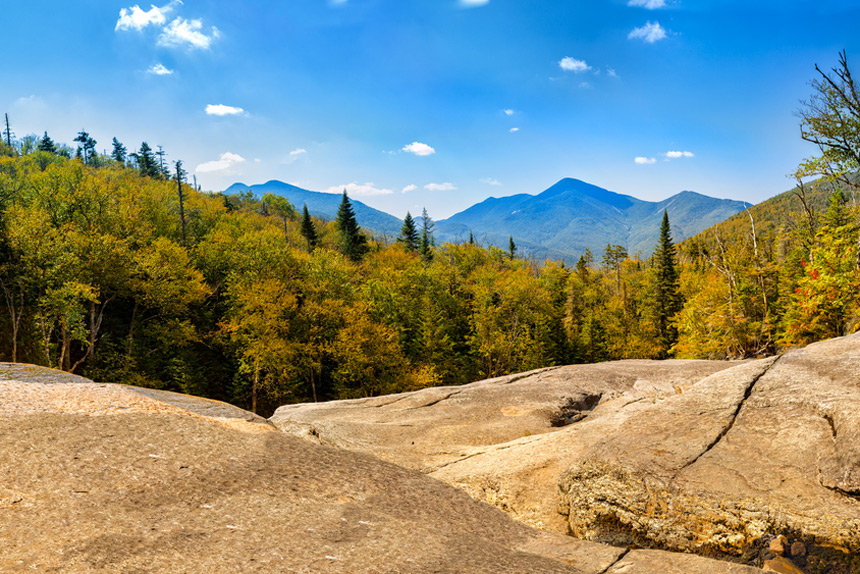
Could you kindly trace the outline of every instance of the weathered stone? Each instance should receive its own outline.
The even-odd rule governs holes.
[[[765,562],[763,569],[764,571],[775,572],[781,574],[804,574],[804,572],[793,563],[790,559],[781,556]]]
[[[625,557],[626,550],[529,528],[513,521],[502,512],[428,476],[364,455],[320,446],[284,434],[264,420],[233,407],[191,397],[92,382],[43,369],[0,366],[0,568],[0,572],[62,572],[66,574],[102,572],[197,573],[470,573],[525,572],[564,574],[600,574]],[[722,563],[713,561],[702,569],[719,574],[735,574]],[[674,563],[674,555],[660,552],[663,565]],[[14,372],[15,380],[3,380],[3,373]]]
[[[788,541],[784,535],[780,535],[772,539],[769,545],[769,551],[775,555],[779,556],[783,556],[785,552]]]
[[[806,546],[800,541],[796,541],[791,544],[790,552],[792,557],[802,557],[806,555]]]

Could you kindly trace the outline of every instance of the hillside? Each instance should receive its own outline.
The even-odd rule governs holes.
[[[260,197],[267,192],[286,197],[299,211],[305,203],[311,215],[326,220],[334,220],[337,215],[338,207],[342,199],[342,195],[311,191],[276,180],[272,180],[263,184],[249,185],[242,183],[234,183],[222,193],[232,194],[249,191]],[[402,221],[392,215],[373,208],[353,198],[350,198],[359,226],[377,234],[383,234],[393,237],[399,235]]]
[[[541,257],[576,259],[587,248],[597,255],[609,244],[625,246],[630,254],[649,255],[657,241],[663,209],[668,210],[674,238],[681,241],[743,210],[748,205],[738,201],[717,199],[692,192],[685,191],[660,202],[650,202],[610,191],[576,179],[566,178],[536,196],[521,194],[500,198],[490,198],[437,224],[437,239],[444,241],[461,241],[471,233],[479,240],[505,248],[511,235],[522,252]]]

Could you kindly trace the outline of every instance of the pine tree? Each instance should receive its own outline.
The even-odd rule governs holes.
[[[338,210],[336,221],[336,225],[341,235],[341,249],[343,253],[355,261],[359,261],[366,252],[368,248],[366,238],[361,231],[356,221],[355,215],[345,189],[344,188],[343,198]]]
[[[140,149],[137,153],[130,154],[131,156],[136,162],[139,172],[142,176],[154,177],[158,177],[160,173],[156,160],[151,148],[146,142],[142,142]]]
[[[303,207],[303,211],[301,225],[301,233],[308,243],[308,249],[310,253],[317,246],[319,239],[313,222],[311,218],[306,203]]]
[[[403,243],[407,251],[414,252],[418,249],[419,243],[419,235],[414,220],[408,211],[403,223],[400,236],[397,240],[399,243]]]
[[[429,216],[425,207],[422,212],[422,230],[419,250],[424,260],[429,262],[433,257],[431,247],[435,246],[435,241],[433,237],[433,232],[435,228],[433,221]]]
[[[675,247],[672,240],[669,221],[667,213],[664,209],[664,214],[660,229],[659,241],[654,254],[654,259],[657,277],[655,298],[657,327],[665,354],[677,339],[677,329],[671,323],[672,318],[683,307],[679,291],[678,276],[675,260]]]
[[[473,234],[471,230],[470,229],[469,235],[469,239],[468,243],[471,245],[475,245],[475,242]]]
[[[12,148],[12,133],[9,120],[8,113],[5,113],[5,129],[3,130],[3,134],[5,138],[6,145]]]
[[[508,248],[510,259],[514,259],[516,255],[517,248],[512,236],[509,236],[509,244]]]
[[[90,164],[95,160],[96,154],[95,150],[97,143],[95,139],[90,136],[86,131],[82,130],[73,141],[81,143],[82,152],[81,156],[85,164]]]
[[[176,182],[177,186],[179,200],[180,212],[183,246],[187,246],[186,223],[184,208],[184,195],[182,186],[188,173],[182,168],[182,160],[178,160],[174,162],[175,168],[174,181]]]
[[[111,158],[115,161],[124,165],[127,159],[127,150],[125,146],[114,137],[112,141],[113,151],[112,149]]]
[[[44,132],[44,136],[40,139],[37,150],[53,154],[57,152],[56,145],[46,132]]]

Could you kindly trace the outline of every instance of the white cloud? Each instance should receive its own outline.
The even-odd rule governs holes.
[[[291,151],[289,155],[294,157],[302,155],[307,153],[306,149],[300,148],[292,151]]]
[[[331,187],[323,191],[324,193],[341,194],[345,188],[349,196],[364,196],[387,195],[395,193],[391,189],[377,188],[374,183],[370,182],[363,184],[354,182],[344,185],[339,185]]]
[[[281,164],[286,165],[291,164],[296,161],[302,157],[307,155],[307,151],[302,148],[298,148],[289,152],[288,156],[283,160],[282,159]]]
[[[424,186],[424,188],[430,191],[451,191],[459,189],[450,182],[446,182],[441,184],[435,183],[431,183]]]
[[[515,133],[521,130],[520,129],[519,127],[513,127],[508,131],[511,133]]]
[[[175,72],[167,68],[161,63],[157,63],[150,67],[147,71],[147,73],[160,76],[171,75]]]
[[[643,157],[639,156],[634,159],[634,163],[641,165],[648,165],[656,163],[656,159],[654,158]]]
[[[459,3],[461,6],[468,7],[474,7],[486,5],[489,3],[489,0],[460,0]]]
[[[483,178],[479,180],[482,183],[493,186],[501,186],[502,184],[501,182],[494,178]]]
[[[406,193],[417,190],[419,186],[412,184],[406,186],[402,189],[402,193]]]
[[[627,5],[633,7],[642,7],[650,10],[662,8],[666,7],[666,3],[665,0],[629,0]]]
[[[576,73],[580,73],[589,71],[593,68],[587,64],[584,60],[579,60],[569,57],[565,57],[557,63],[562,70],[569,71]]]
[[[205,111],[207,115],[221,116],[234,115],[239,115],[244,113],[244,108],[229,106],[221,104],[216,105],[210,104],[206,106]]]
[[[222,171],[228,174],[233,173],[232,168],[238,164],[244,163],[247,160],[239,155],[230,152],[226,152],[217,160],[208,162],[198,165],[195,170],[198,173],[206,173]]]
[[[506,114],[504,115],[510,116],[514,115],[515,111],[512,109],[506,109],[502,111]]]
[[[163,29],[161,34],[158,39],[157,45],[167,47],[187,47],[201,49],[209,49],[213,40],[219,38],[221,34],[219,30],[213,26],[208,36],[203,30],[202,21],[198,19],[192,20],[188,20],[181,18],[175,18]]]
[[[652,22],[648,21],[643,27],[636,28],[629,33],[628,39],[641,39],[647,43],[654,43],[667,37],[666,30],[657,22]]]
[[[668,159],[685,158],[689,158],[694,157],[694,153],[687,151],[668,151],[665,155]]]
[[[592,84],[586,81],[579,83],[579,88],[584,89],[590,89],[593,87]]]
[[[172,11],[174,4],[178,3],[181,4],[181,0],[162,7],[150,6],[150,10],[145,11],[140,8],[139,5],[135,5],[128,9],[124,8],[120,10],[120,16],[115,27],[115,31],[135,29],[139,31],[150,25],[162,26],[166,21],[166,15]]]
[[[431,155],[435,153],[435,149],[428,145],[423,143],[418,142],[414,142],[410,144],[403,147],[402,150],[407,152],[412,153],[418,156],[427,156]]]
[[[618,77],[617,74],[616,70],[615,70],[612,68],[608,68],[607,71],[607,75],[610,77],[614,78]]]

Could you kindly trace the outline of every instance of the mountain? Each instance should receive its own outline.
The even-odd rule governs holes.
[[[277,180],[272,180],[263,184],[249,185],[242,183],[235,183],[225,190],[223,194],[235,194],[241,192],[249,191],[260,197],[266,193],[271,193],[285,197],[300,211],[305,203],[311,215],[322,219],[331,220],[336,219],[338,208],[343,196],[339,194],[324,193],[306,190]],[[378,234],[385,234],[391,237],[395,237],[399,235],[402,224],[401,220],[389,214],[373,208],[353,198],[350,198],[359,226]]]
[[[610,191],[576,179],[565,178],[538,195],[521,194],[500,198],[490,198],[437,223],[436,237],[438,241],[462,241],[471,231],[477,240],[505,248],[511,235],[523,254],[569,260],[577,258],[588,248],[597,256],[609,244],[624,246],[632,256],[638,252],[645,256],[650,254],[658,240],[660,223],[664,209],[668,211],[674,241],[681,241],[743,210],[749,205],[743,202],[713,198],[686,190],[661,202],[650,202]]]

